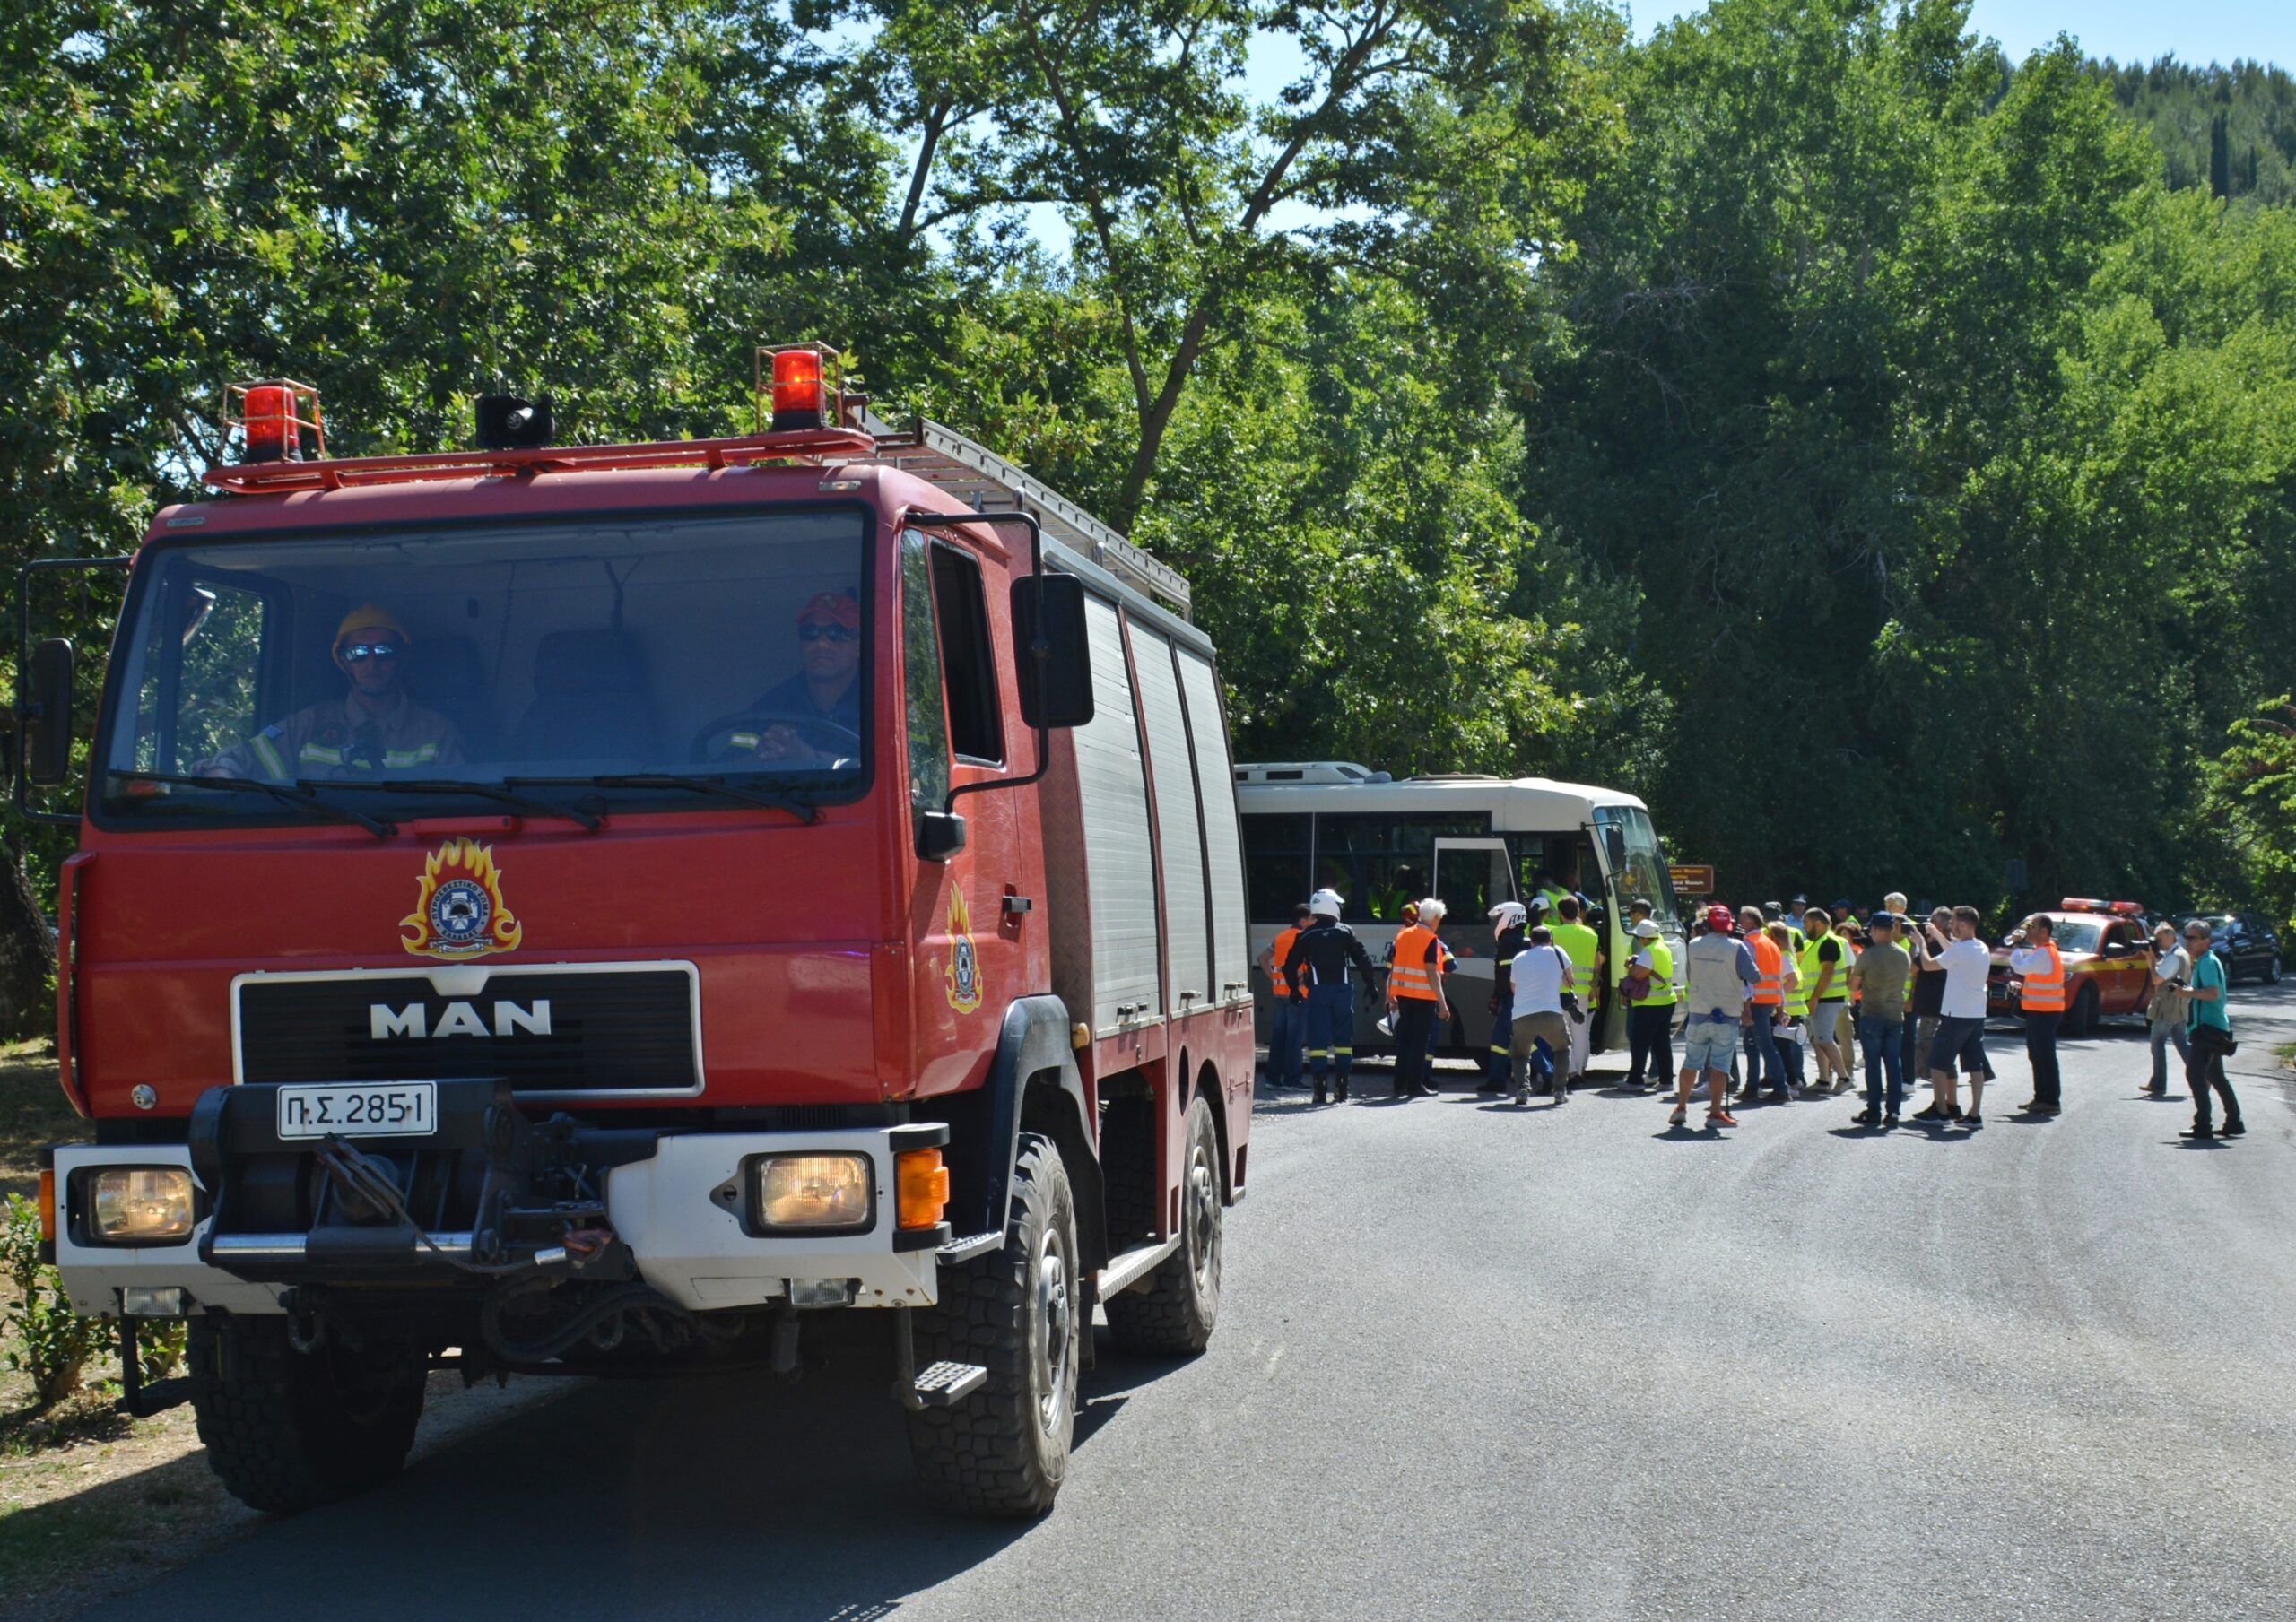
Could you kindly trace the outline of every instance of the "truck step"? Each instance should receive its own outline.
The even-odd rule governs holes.
[[[926,1407],[952,1407],[984,1385],[987,1370],[978,1365],[944,1360],[933,1363],[917,1375],[912,1387],[919,1401]]]
[[[1108,1265],[1100,1270],[1098,1277],[1098,1295],[1104,1300],[1137,1285],[1178,1248],[1179,1237],[1175,1236],[1135,1246],[1112,1258]]]

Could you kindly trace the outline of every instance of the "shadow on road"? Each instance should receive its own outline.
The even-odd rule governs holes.
[[[171,1618],[239,1618],[321,1609],[332,1622],[445,1615],[578,1619],[730,1615],[771,1622],[851,1622],[891,1615],[905,1598],[962,1573],[1030,1534],[1037,1522],[975,1521],[939,1510],[912,1484],[900,1410],[887,1392],[887,1366],[851,1366],[784,1385],[760,1375],[594,1383],[420,1462],[386,1489],[288,1521],[265,1523],[167,1580]],[[1101,1331],[1100,1366],[1085,1375],[1075,1446],[1085,1451],[1135,1391],[1177,1365],[1117,1355]],[[124,1595],[88,1615],[140,1616],[149,1602]]]

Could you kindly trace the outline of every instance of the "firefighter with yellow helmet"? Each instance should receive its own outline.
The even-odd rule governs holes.
[[[370,603],[354,609],[340,621],[332,648],[333,659],[349,684],[344,697],[311,705],[204,762],[195,769],[213,777],[256,777],[281,783],[303,778],[378,777],[394,774],[419,775],[464,759],[459,739],[450,721],[413,702],[404,690],[403,672],[412,638],[402,621],[388,610]]]

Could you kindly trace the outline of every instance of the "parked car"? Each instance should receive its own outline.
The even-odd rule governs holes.
[[[2281,952],[2276,934],[2269,923],[2257,914],[2243,913],[2186,915],[2179,925],[2196,916],[2206,922],[2213,930],[2212,949],[2225,963],[2228,980],[2237,982],[2245,976],[2252,976],[2268,984],[2277,984],[2282,976]]]

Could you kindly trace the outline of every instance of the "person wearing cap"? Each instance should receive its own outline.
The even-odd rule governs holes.
[[[1732,933],[1732,915],[1727,906],[1717,903],[1707,910],[1707,931],[1692,942],[1685,955],[1689,964],[1683,1065],[1678,1075],[1676,1105],[1670,1117],[1671,1126],[1685,1125],[1691,1092],[1703,1071],[1709,1089],[1709,1127],[1736,1125],[1726,1107],[1728,1072],[1743,1028],[1750,1028],[1757,1011],[1752,999],[1763,975],[1750,947]],[[1755,931],[1761,928],[1758,908],[1749,908]]]
[[[1573,963],[1544,924],[1533,927],[1514,967],[1511,989],[1510,1064],[1516,1104],[1527,1106],[1533,1092],[1530,1079],[1539,1052],[1563,1054],[1570,1045],[1570,990],[1574,973]],[[1568,1089],[1559,1073],[1552,1092],[1557,1106],[1568,1099]]]
[[[1354,975],[1359,973],[1368,981],[1375,967],[1361,941],[1340,919],[1345,903],[1336,891],[1327,888],[1317,890],[1309,902],[1313,922],[1296,937],[1283,966],[1286,990],[1294,1002],[1304,1004],[1304,1034],[1313,1080],[1315,1104],[1326,1102],[1326,1083],[1335,1069],[1335,1085],[1330,1096],[1344,1103],[1352,1066],[1355,1006]]]
[[[1904,1054],[1907,996],[1913,970],[1911,958],[1896,948],[1900,920],[1896,915],[1883,911],[1871,920],[1869,950],[1857,958],[1848,970],[1851,983],[1859,993],[1857,1035],[1865,1060],[1865,1109],[1852,1118],[1860,1125],[1892,1128],[1898,1126],[1905,1093]]]
[[[348,683],[345,696],[312,705],[193,768],[198,775],[221,778],[254,776],[283,783],[300,778],[370,778],[397,773],[421,776],[439,766],[462,762],[460,737],[446,717],[412,702],[404,690],[403,671],[412,638],[395,613],[370,602],[354,609],[340,621],[332,647],[333,659]]]
[[[858,752],[861,724],[859,697],[861,620],[858,598],[850,591],[819,593],[801,611],[795,628],[799,645],[800,672],[761,695],[748,712],[761,725],[754,731],[734,733],[732,746],[765,760],[799,760]]]
[[[1625,1086],[1640,1092],[1660,1085],[1674,1072],[1670,1028],[1676,997],[1673,952],[1646,906],[1631,928],[1635,948],[1620,989],[1628,1004],[1630,1065]]]
[[[1257,960],[1275,993],[1271,1010],[1267,1076],[1271,1089],[1297,1089],[1301,1083],[1304,1037],[1301,1011],[1287,993],[1283,967],[1300,933],[1311,924],[1313,915],[1306,902],[1294,906],[1292,924],[1278,933]]]
[[[1511,964],[1527,941],[1527,914],[1524,905],[1510,899],[1495,903],[1488,911],[1495,934],[1493,988],[1489,1006],[1492,1019],[1485,1077],[1477,1090],[1483,1093],[1504,1092],[1511,1076],[1512,1003]]]

